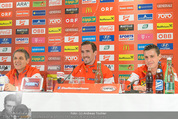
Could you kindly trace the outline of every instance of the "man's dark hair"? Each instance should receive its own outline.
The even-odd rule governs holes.
[[[160,53],[160,50],[159,49],[156,45],[152,44],[145,46],[143,51],[147,51],[152,49],[156,49],[155,50],[157,54],[157,57]]]
[[[92,47],[93,52],[95,52],[97,49],[96,45],[92,42],[88,41],[86,41],[82,43],[81,46],[90,44]]]
[[[30,58],[30,56],[28,52],[24,49],[16,49],[18,50],[14,51],[13,55],[13,59],[16,52],[21,52],[25,54],[25,56],[26,60]]]
[[[14,101],[17,105],[18,100],[17,102],[17,98],[16,95],[12,94],[10,94],[6,96],[4,100],[4,104],[6,104],[7,101]]]

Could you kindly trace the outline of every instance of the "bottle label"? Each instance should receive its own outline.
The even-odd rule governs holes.
[[[170,86],[169,82],[165,82],[165,90],[168,91],[169,89],[169,84]]]
[[[157,69],[157,73],[161,73],[162,71],[162,69]]]
[[[158,91],[162,91],[163,89],[163,80],[159,79],[156,79],[156,90]]]
[[[170,88],[170,90],[174,90],[174,83],[172,82],[170,82],[170,86],[169,84]]]

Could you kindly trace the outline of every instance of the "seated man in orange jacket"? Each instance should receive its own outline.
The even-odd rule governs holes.
[[[8,76],[9,81],[10,82],[5,85],[5,90],[8,91],[17,91],[21,89],[19,88],[21,84],[23,76],[24,77],[36,77],[41,78],[42,76],[40,74],[39,70],[37,68],[29,66],[28,64],[30,60],[30,58],[29,54],[26,50],[22,49],[20,49],[16,50],[13,54],[13,62],[15,69],[13,69],[6,74],[7,78]]]
[[[72,74],[72,76],[77,77],[85,77],[85,83],[95,83],[95,72],[97,68],[97,62],[96,57],[97,53],[97,49],[96,45],[92,42],[88,41],[86,41],[81,44],[81,54],[83,61],[83,63],[77,66],[74,70]],[[102,64],[101,65],[101,71],[102,69],[104,83],[110,84],[108,83],[114,83],[114,80],[112,72],[109,69],[109,68]]]
[[[151,68],[151,72],[153,76],[153,91],[155,94],[155,88],[156,72],[158,67],[158,63],[161,58],[160,50],[159,49],[156,45],[153,44],[149,45],[148,45],[145,47],[143,52],[144,52],[145,61],[145,65],[142,66],[137,68],[131,75],[128,79],[127,81],[131,82],[136,81],[133,83],[139,86],[132,87],[136,90],[146,91],[146,74],[148,70],[148,66],[149,67]],[[177,86],[176,86],[178,82],[177,78],[177,74],[176,74],[174,69],[175,80],[175,92],[178,92],[178,90],[176,88],[178,88]],[[167,64],[165,63],[161,63],[162,68],[163,72],[163,76],[164,75],[166,70]],[[163,78],[164,80],[164,77]],[[128,82],[127,83],[128,85]]]

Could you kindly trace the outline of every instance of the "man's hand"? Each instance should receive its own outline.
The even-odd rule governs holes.
[[[16,87],[13,85],[9,83],[7,84],[5,84],[5,91],[16,91]]]
[[[146,86],[142,86],[138,85],[140,86],[133,86],[134,91],[135,90],[138,90],[140,94],[141,93],[146,92]]]

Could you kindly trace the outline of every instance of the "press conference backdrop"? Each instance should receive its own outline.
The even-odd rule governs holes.
[[[178,41],[177,42],[178,35],[175,34],[178,29],[178,23],[176,23],[178,13],[176,10],[178,6],[177,0],[100,0],[22,0],[0,0],[0,70],[3,70],[4,66],[8,66],[8,70],[3,73],[7,73],[11,69],[13,69],[12,54],[16,49],[20,48],[25,49],[29,52],[31,57],[30,61],[30,65],[39,69],[45,78],[48,74],[56,74],[57,71],[64,71],[67,75],[72,70],[72,66],[80,64],[82,60],[80,53],[80,44],[84,41],[88,40],[97,44],[98,49],[98,53],[96,58],[110,68],[115,77],[115,81],[118,82],[118,77],[123,77],[128,78],[133,70],[144,64],[143,50],[146,45],[151,44],[156,44],[160,48],[162,55],[162,61],[165,62],[168,56],[173,57],[173,64],[178,72],[177,61],[178,54],[176,54]]]

